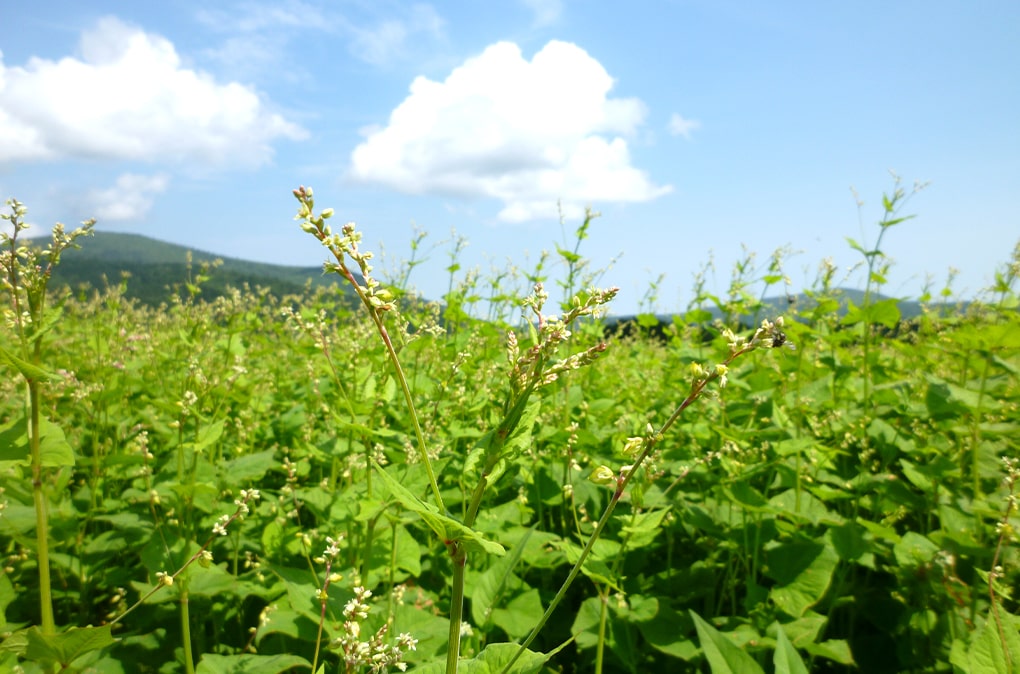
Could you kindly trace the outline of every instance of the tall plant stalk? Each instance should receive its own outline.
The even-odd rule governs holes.
[[[10,223],[11,233],[0,233],[0,269],[3,275],[3,288],[9,296],[10,308],[5,311],[5,319],[14,326],[18,341],[16,353],[0,345],[0,360],[15,368],[25,380],[27,389],[27,429],[34,509],[36,517],[36,549],[39,579],[40,607],[40,626],[44,634],[51,635],[56,632],[50,573],[48,503],[45,466],[42,452],[42,435],[41,388],[44,382],[53,377],[43,367],[43,338],[52,324],[47,304],[47,288],[53,269],[59,262],[61,253],[69,247],[77,247],[74,240],[83,235],[90,234],[95,221],[91,219],[68,235],[60,223],[54,226],[51,240],[44,249],[36,245],[26,245],[19,242],[17,237],[30,226],[23,221],[28,209],[14,198],[5,202],[10,211],[0,214],[1,219]],[[73,454],[66,459],[73,462]]]
[[[616,295],[618,289],[592,289],[575,297],[562,317],[548,317],[540,313],[548,297],[541,284],[537,284],[532,295],[523,301],[537,319],[531,326],[532,346],[522,352],[513,331],[507,332],[508,359],[511,365],[509,390],[504,400],[501,421],[477,448],[476,459],[481,476],[470,497],[463,522],[454,522],[453,533],[443,530],[442,521],[432,526],[442,538],[452,562],[450,620],[446,669],[448,674],[455,674],[458,668],[466,566],[470,535],[489,481],[501,464],[515,458],[520,449],[512,441],[518,431],[529,434],[534,420],[527,413],[532,396],[539,388],[555,382],[563,373],[592,364],[606,348],[604,341],[567,357],[559,357],[560,349],[572,334],[567,328],[581,316],[593,316]],[[384,288],[370,275],[372,254],[358,249],[361,236],[352,223],[345,224],[339,234],[334,234],[326,221],[334,214],[331,208],[315,214],[312,189],[301,187],[293,192],[300,204],[297,218],[302,221],[302,229],[316,237],[331,253],[336,262],[327,262],[324,269],[340,274],[348,281],[368,311],[384,344],[394,370],[394,376],[403,393],[417,440],[420,459],[425,466],[436,505],[443,518],[448,517],[426,447],[417,410],[395,348],[383,322],[383,316],[394,308],[391,292]],[[346,261],[348,257],[356,263],[362,278],[358,280]]]

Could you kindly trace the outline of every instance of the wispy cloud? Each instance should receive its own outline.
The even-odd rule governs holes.
[[[232,77],[257,82],[272,79],[298,80],[308,78],[307,64],[294,56],[293,43],[314,34],[335,34],[338,30],[337,22],[316,6],[300,0],[286,0],[270,3],[251,1],[200,9],[195,16],[198,23],[215,36],[222,36],[222,41],[203,50],[204,55]]]
[[[384,65],[404,55],[410,42],[416,38],[441,39],[444,33],[445,22],[431,5],[423,4],[414,4],[409,9],[382,18],[357,21],[347,20],[344,25],[353,38],[350,47],[351,54],[364,61],[374,65]]]
[[[237,2],[227,8],[203,9],[197,15],[198,21],[210,31],[228,36],[221,45],[206,50],[206,54],[233,72],[248,73],[257,79],[269,72],[286,76],[303,70],[304,66],[290,57],[294,46],[314,35],[325,35],[338,44],[346,45],[348,52],[357,59],[375,66],[384,66],[419,52],[423,46],[445,38],[445,21],[432,5],[425,3],[410,4],[378,0],[371,3],[317,4],[296,0],[281,2]]]
[[[692,132],[700,128],[701,124],[699,121],[686,119],[677,113],[673,113],[668,124],[668,129],[671,134],[681,136],[689,140]]]
[[[562,0],[520,0],[532,11],[534,18],[534,26],[539,27],[548,26],[558,21],[563,11],[563,4]]]
[[[578,215],[589,202],[648,201],[669,192],[671,187],[654,185],[645,173],[632,165],[626,140],[643,122],[645,109],[640,99],[608,97],[614,82],[600,63],[576,45],[553,40],[527,62],[515,44],[501,41],[452,71],[442,83],[419,77],[412,82],[410,94],[391,114],[387,126],[366,131],[366,140],[352,152],[350,174],[354,179],[381,184],[403,192],[494,198],[504,203],[499,218],[510,223],[558,216],[557,201],[568,216]]]

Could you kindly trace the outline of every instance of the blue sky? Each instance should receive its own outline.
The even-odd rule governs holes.
[[[661,272],[657,311],[683,310],[690,298],[693,274],[712,259],[711,289],[725,291],[734,262],[752,250],[762,266],[776,248],[790,247],[785,269],[793,292],[812,285],[822,259],[831,258],[847,286],[863,282],[845,237],[874,241],[882,193],[893,189],[892,169],[909,192],[915,181],[930,182],[904,209],[917,218],[888,232],[883,247],[896,260],[887,293],[917,297],[930,274],[938,291],[953,266],[956,291],[968,297],[986,287],[1020,237],[1020,4],[1010,0],[969,3],[939,1],[785,2],[520,0],[501,2],[280,1],[168,2],[5,2],[0,10],[0,194],[25,201],[40,234],[57,220],[70,224],[96,215],[99,230],[136,232],[219,254],[281,264],[318,265],[324,251],[294,223],[293,187],[311,185],[320,207],[333,206],[338,221],[356,220],[370,250],[384,246],[383,270],[407,257],[416,226],[429,234],[410,282],[430,297],[445,292],[452,229],[469,242],[458,260],[464,269],[529,268],[543,251],[568,241],[587,204],[601,213],[580,249],[597,268],[613,262],[600,284],[622,287],[613,313],[632,313]]]

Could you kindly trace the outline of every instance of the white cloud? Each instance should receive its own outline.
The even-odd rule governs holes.
[[[691,132],[700,128],[702,124],[696,120],[689,120],[674,112],[670,119],[668,126],[669,132],[673,135],[679,135],[689,140]]]
[[[65,57],[57,62],[33,57],[24,67],[5,67],[0,53],[0,163],[34,160],[50,160],[68,157],[182,162],[219,165],[252,165],[267,162],[273,154],[271,142],[279,138],[302,139],[308,135],[301,127],[266,109],[257,92],[236,82],[219,83],[206,73],[184,68],[172,43],[108,16],[81,36],[80,58]]]
[[[169,177],[163,173],[149,176],[126,173],[118,177],[114,187],[108,189],[90,191],[86,198],[88,206],[87,211],[100,222],[119,221],[136,221],[142,219],[151,208],[155,195],[164,192],[169,184]]]
[[[521,0],[533,13],[534,17],[534,23],[536,27],[546,26],[554,23],[558,20],[563,10],[563,5],[562,0]]]
[[[564,214],[576,217],[587,203],[600,202],[648,201],[669,192],[672,187],[653,185],[645,173],[632,166],[626,140],[644,122],[645,106],[637,99],[607,97],[614,81],[597,61],[574,44],[552,41],[527,62],[516,45],[505,42],[495,44],[457,68],[442,83],[419,77],[412,83],[409,96],[392,112],[387,126],[366,131],[367,139],[352,152],[350,174],[354,179],[381,184],[408,193],[497,198],[504,203],[499,219],[510,222],[558,216],[557,201],[562,203]]]

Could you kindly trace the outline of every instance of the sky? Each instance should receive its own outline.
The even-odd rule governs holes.
[[[772,252],[782,250],[787,284],[773,287],[775,294],[813,287],[823,260],[832,260],[839,285],[862,287],[861,255],[846,243],[849,236],[868,248],[878,239],[883,195],[901,186],[910,197],[899,214],[917,216],[886,231],[881,246],[894,262],[884,293],[913,298],[951,283],[956,296],[973,297],[989,286],[1020,238],[1020,4],[1014,0],[817,2],[540,0],[400,2],[385,0],[166,1],[158,3],[1,0],[0,16],[0,195],[25,202],[37,235],[96,216],[98,231],[133,232],[225,256],[287,265],[316,266],[326,252],[297,226],[294,187],[312,186],[318,208],[333,207],[336,225],[354,220],[383,273],[395,274],[415,255],[410,284],[432,299],[447,291],[453,262],[487,280],[509,269],[532,271],[544,250],[554,252],[545,270],[555,300],[556,246],[572,249],[587,207],[599,213],[579,249],[602,285],[622,288],[611,313],[684,311],[701,271],[711,292],[725,293],[736,264],[753,254],[752,277],[764,275]]]

